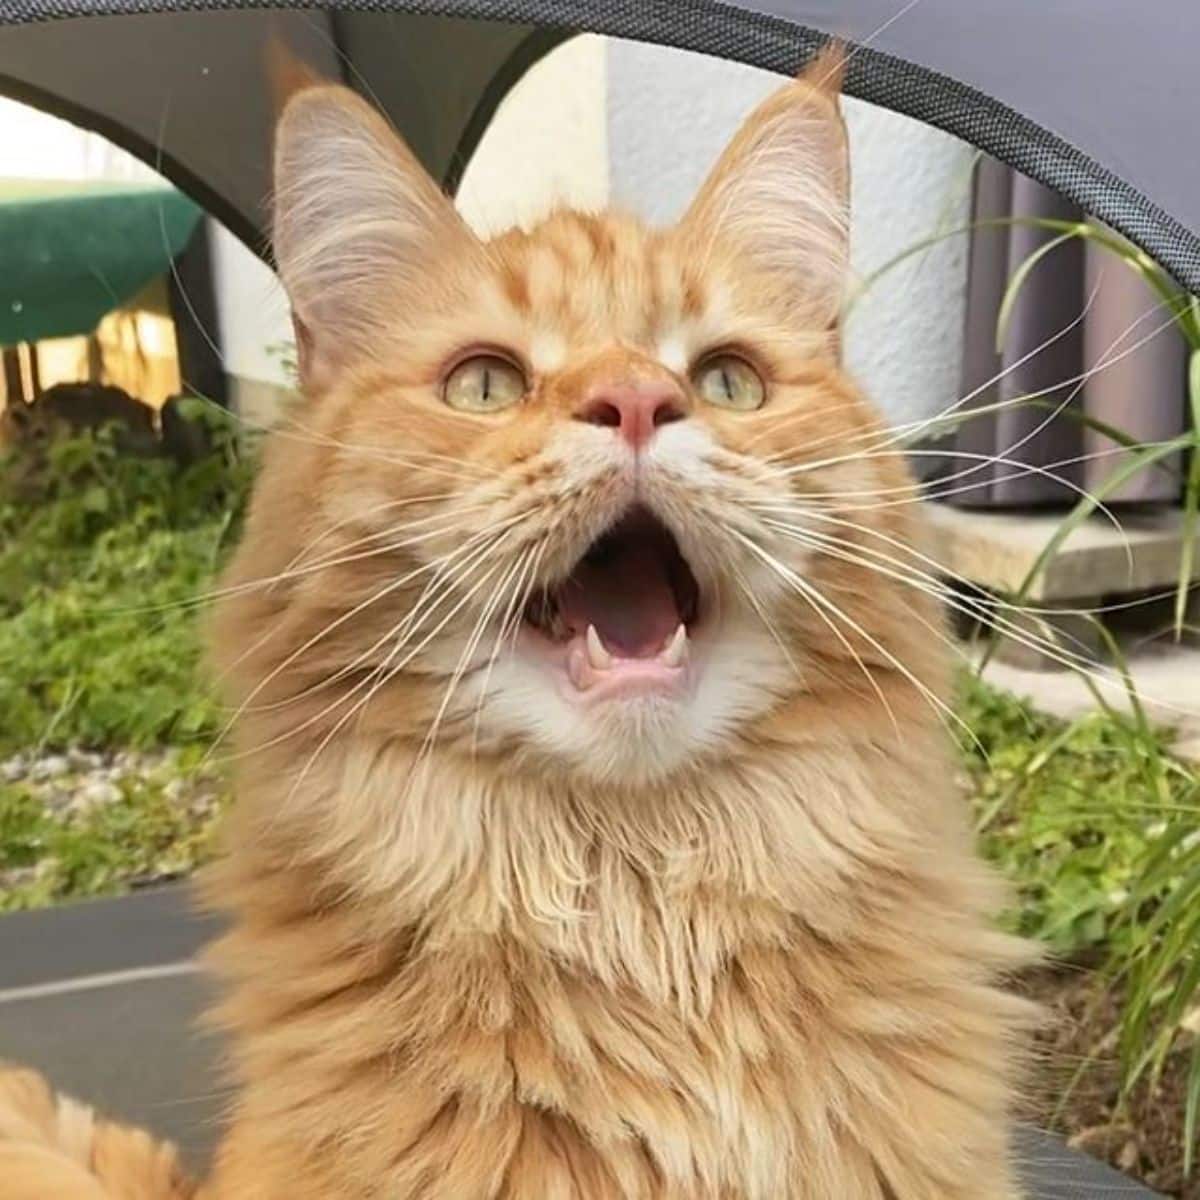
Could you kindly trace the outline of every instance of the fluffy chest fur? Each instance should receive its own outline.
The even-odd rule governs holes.
[[[235,1031],[242,1098],[214,1195],[273,1197],[626,1198],[1012,1197],[1003,1115],[1023,1006],[990,986],[993,976],[1018,964],[1025,950],[984,923],[993,888],[970,861],[941,763],[924,748],[848,744],[833,752],[795,746],[770,760],[664,791],[654,811],[634,811],[641,797],[613,795],[599,824],[592,797],[505,784],[480,764],[443,764],[410,799],[417,820],[456,830],[433,849],[416,824],[401,836],[389,825],[323,831],[325,850],[285,865],[262,836],[285,800],[282,792],[242,814],[238,854],[215,886],[250,916],[217,952],[222,970],[237,982],[222,1012]],[[326,767],[326,785],[361,789],[340,811],[385,813],[413,768],[402,752],[381,750],[366,773],[351,760]],[[346,865],[338,843],[347,836],[374,845],[375,877]],[[313,890],[320,878],[347,893],[341,905]]]

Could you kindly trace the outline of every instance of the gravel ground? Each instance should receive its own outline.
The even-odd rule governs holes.
[[[108,894],[178,876],[194,868],[205,857],[224,793],[221,779],[213,768],[198,765],[177,749],[100,751],[75,748],[62,751],[19,754],[0,761],[0,908],[25,908],[86,895]]]

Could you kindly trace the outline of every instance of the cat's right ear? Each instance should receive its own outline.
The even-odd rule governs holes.
[[[348,361],[378,350],[378,339],[393,333],[406,308],[405,292],[420,288],[422,279],[461,252],[477,250],[479,245],[449,201],[385,120],[356,93],[335,85],[308,85],[290,95],[277,122],[275,138],[273,240],[276,263],[292,305],[302,377],[309,383],[325,381]]]
[[[719,159],[680,224],[704,247],[717,237],[738,248],[765,279],[775,279],[798,327],[830,328],[837,322],[847,270],[849,246],[849,162],[846,129],[837,103],[846,59],[841,46],[834,44],[821,53],[799,77],[767,98],[748,118]]]

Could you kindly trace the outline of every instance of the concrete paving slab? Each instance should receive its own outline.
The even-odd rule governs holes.
[[[1120,510],[1114,513],[1115,523],[1099,513],[1083,523],[1064,540],[1031,587],[1028,599],[1048,601],[1151,591],[1175,585],[1185,536],[1182,510],[1172,508],[1141,510]],[[992,592],[1013,594],[1019,589],[1061,523],[1062,512],[972,510],[934,503],[924,505],[933,538],[932,556],[948,571]],[[1196,548],[1200,551],[1200,535],[1194,535]]]
[[[1175,729],[1174,751],[1184,757],[1200,762],[1200,649],[1154,644],[1130,652],[1128,661],[1131,678],[1141,705],[1152,722]],[[1083,674],[1075,670],[1049,671],[1026,669],[994,658],[983,671],[986,681],[1030,700],[1042,711],[1070,720],[1096,709],[1096,699],[1086,683],[1089,679],[1108,703],[1119,712],[1131,712],[1130,696],[1119,674],[1110,667],[1097,665]]]

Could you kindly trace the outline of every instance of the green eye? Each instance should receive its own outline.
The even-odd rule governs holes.
[[[497,355],[482,354],[466,359],[455,367],[446,378],[443,385],[442,396],[445,403],[456,410],[475,413],[487,413],[499,411],[520,401],[528,390],[524,373],[510,361]]]
[[[752,411],[761,407],[765,400],[765,386],[759,374],[745,359],[733,354],[718,354],[701,362],[693,372],[693,382],[702,399],[714,405],[739,411]]]

